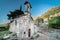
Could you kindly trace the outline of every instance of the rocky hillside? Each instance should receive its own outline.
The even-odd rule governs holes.
[[[50,9],[42,15],[40,16],[43,17],[47,17],[51,15],[58,14],[60,11],[60,6],[56,7]]]
[[[60,6],[52,8],[51,8],[46,12],[40,16],[41,18],[50,16],[51,15],[58,14],[60,11]],[[36,19],[38,17],[33,18]]]
[[[0,24],[0,27],[7,27],[9,23],[3,23],[5,24]]]

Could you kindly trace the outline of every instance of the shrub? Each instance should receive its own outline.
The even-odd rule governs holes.
[[[52,28],[56,28],[60,29],[60,16],[56,16],[58,17],[55,17],[50,20],[49,19],[48,25],[52,27]]]

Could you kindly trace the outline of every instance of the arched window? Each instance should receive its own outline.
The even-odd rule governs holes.
[[[28,29],[28,37],[32,36],[31,35],[31,29]]]

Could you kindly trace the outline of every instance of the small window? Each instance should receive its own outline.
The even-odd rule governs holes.
[[[26,32],[23,33],[26,34]]]
[[[15,25],[17,25],[17,21],[15,19]]]
[[[31,29],[28,29],[28,37],[32,36],[31,35]]]

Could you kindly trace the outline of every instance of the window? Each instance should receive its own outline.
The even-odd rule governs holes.
[[[26,34],[26,32],[23,33]]]
[[[17,21],[15,19],[15,25],[17,25]]]
[[[32,36],[31,35],[31,29],[28,29],[28,37]]]

